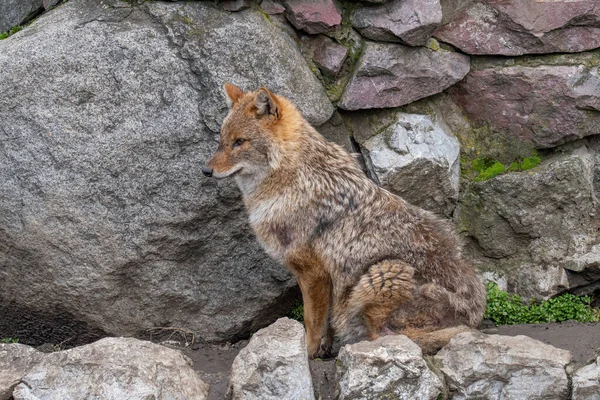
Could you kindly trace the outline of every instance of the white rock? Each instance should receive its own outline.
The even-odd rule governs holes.
[[[0,344],[0,400],[7,400],[11,398],[14,387],[19,383],[21,379],[31,368],[42,360],[44,354],[29,346],[18,344]]]
[[[255,333],[246,347],[240,351],[233,363],[227,398],[234,400],[249,399],[266,400],[314,400],[314,392],[309,367],[305,339],[305,332],[301,323],[285,318],[281,318],[273,324]]]
[[[434,358],[441,366],[441,370],[453,395],[452,399],[499,399],[562,400],[568,397],[568,378],[565,369],[573,360],[569,351],[562,350],[525,336],[512,337],[496,335],[487,335],[477,332],[469,332],[456,335]]]
[[[204,383],[193,369],[191,360],[179,351],[145,341],[129,338],[106,338],[91,344],[45,355],[42,361],[30,370],[22,379],[13,392],[14,400],[38,400],[123,399],[202,400],[208,397],[208,385]]]
[[[581,255],[576,255],[569,257],[565,260],[565,268],[577,272],[581,272],[589,268],[597,268],[600,264],[600,245],[596,245],[591,248],[589,252]]]
[[[367,341],[345,346],[341,349],[337,359],[337,375],[340,388],[340,399],[362,399],[366,400],[384,398],[414,400],[436,399],[442,392],[442,382],[428,367],[422,357],[422,350],[407,337],[402,335],[393,335],[383,337],[371,342]]]
[[[573,376],[572,383],[572,400],[600,400],[600,355],[594,363],[588,365],[576,371]]]
[[[458,196],[460,144],[456,138],[441,119],[427,115],[397,112],[395,116],[395,121],[377,135],[370,138],[362,144],[367,161],[374,174],[382,185],[412,203],[434,212],[449,215]]]
[[[491,281],[492,282],[496,283],[499,289],[505,291],[509,290],[508,289],[507,279],[506,276],[501,273],[497,271],[484,271],[480,273],[485,282]]]

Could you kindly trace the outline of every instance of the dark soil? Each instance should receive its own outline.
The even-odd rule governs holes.
[[[507,325],[483,330],[484,333],[510,336],[525,335],[551,345],[555,347],[571,351],[574,361],[581,364],[584,364],[594,357],[595,351],[600,348],[600,323],[581,323],[570,321],[559,323],[519,325]]]
[[[335,377],[336,372],[335,359],[322,360],[310,360],[309,363],[311,373],[313,380],[313,384],[316,396],[317,399],[326,400],[332,400],[336,399],[336,391],[337,387]]]
[[[224,400],[227,389],[229,377],[233,361],[241,349],[247,345],[248,341],[244,340],[233,344],[214,345],[212,344],[200,344],[195,351],[189,348],[181,349],[194,363],[194,367],[204,381],[210,385],[208,400]]]
[[[90,326],[86,323],[77,320],[72,314],[56,309],[53,314],[46,312],[41,312],[20,307],[14,302],[0,300],[0,338],[17,338],[20,343],[36,347],[44,345],[62,349],[66,349],[90,343],[98,340],[109,335],[101,330]]]

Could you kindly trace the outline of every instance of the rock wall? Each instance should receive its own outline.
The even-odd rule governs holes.
[[[411,202],[454,220],[465,239],[468,253],[486,276],[527,297],[548,297],[569,289],[584,294],[600,290],[597,203],[600,171],[600,4],[597,0],[537,2],[474,0],[307,1],[141,2],[69,0],[52,9],[0,43],[0,302],[0,320],[14,320],[16,312],[66,316],[106,334],[130,335],[162,327],[179,327],[210,341],[234,340],[266,325],[287,310],[297,293],[293,277],[263,253],[249,228],[237,188],[232,182],[204,180],[199,170],[216,147],[220,123],[227,110],[220,86],[227,81],[249,90],[263,85],[290,98],[325,136],[362,155],[370,177]],[[0,15],[13,15],[25,2],[1,0]],[[24,12],[0,26],[0,31],[25,22],[32,11]],[[4,336],[14,336],[9,324],[2,326]]]

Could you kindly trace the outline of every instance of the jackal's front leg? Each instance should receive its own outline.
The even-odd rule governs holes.
[[[307,334],[306,336],[308,353],[310,358],[323,357],[329,356],[333,340],[333,335],[329,323],[330,294],[331,288],[331,281],[329,275],[321,271],[314,271],[301,274],[296,276],[302,292],[304,307],[304,321]]]
[[[315,253],[306,249],[297,249],[288,254],[286,260],[288,266],[296,277],[302,292],[304,307],[304,322],[307,333],[306,337],[308,354],[311,358],[327,356],[330,352],[333,340],[333,335],[329,323],[330,296],[331,290],[331,279],[323,264]]]

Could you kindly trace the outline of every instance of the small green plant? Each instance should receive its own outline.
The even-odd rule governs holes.
[[[19,339],[17,338],[2,338],[1,340],[0,338],[0,343],[9,343],[7,344],[14,343],[18,343],[19,341]]]
[[[541,163],[541,158],[537,156],[531,156],[533,157],[528,157],[523,159],[522,163],[516,162],[511,163],[509,167],[508,166],[508,171],[515,172],[521,171],[525,171],[531,169],[535,167]]]
[[[521,170],[525,171],[531,169],[535,167],[541,163],[541,158],[537,156],[531,156],[533,157],[529,157],[525,158],[521,164]]]
[[[510,295],[506,292],[499,289],[496,283],[488,282],[487,287],[487,306],[484,318],[489,319],[497,325],[505,325],[534,323],[563,322],[569,320],[574,320],[580,322],[600,322],[600,309],[591,307],[591,298],[587,296],[580,297],[567,293],[551,299],[538,302],[532,299],[529,304],[523,304],[522,299],[517,295]]]
[[[505,166],[497,161],[488,167],[480,171],[476,178],[473,180],[477,181],[481,181],[491,179],[497,176],[506,172]]]
[[[301,301],[298,301],[292,308],[289,314],[288,315],[289,318],[296,320],[302,323],[304,319],[303,304]]]
[[[14,27],[8,31],[0,34],[0,40],[1,40],[5,39],[18,32],[22,30],[24,28],[21,26],[16,26]]]

